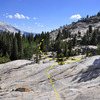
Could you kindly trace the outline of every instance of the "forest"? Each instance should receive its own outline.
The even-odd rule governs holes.
[[[100,33],[99,29],[92,30],[92,26],[90,25],[88,30],[87,31],[84,36],[81,36],[81,32],[79,32],[76,34],[72,35],[68,30],[64,29],[63,28],[62,32],[59,30],[57,37],[55,40],[50,40],[50,33],[48,32],[43,32],[40,34],[36,34],[35,36],[32,34],[25,36],[23,33],[22,37],[19,30],[19,32],[14,34],[15,33],[4,32],[0,34],[0,63],[4,63],[10,61],[20,59],[31,59],[32,55],[35,54],[37,55],[36,60],[38,63],[41,58],[41,54],[38,48],[40,43],[43,38],[44,40],[41,46],[41,50],[46,53],[48,52],[52,52],[52,56],[54,56],[54,53],[55,51],[57,55],[55,55],[55,57],[59,58],[73,56],[81,54],[86,54],[86,56],[92,56],[98,54],[100,54]],[[81,49],[74,49],[77,45],[82,46],[82,45],[86,46],[86,50],[84,51],[79,50]],[[98,48],[97,52],[94,51],[89,48],[88,45],[91,45],[98,46]],[[80,42],[79,40],[78,42],[78,38],[81,38]],[[67,39],[67,41],[62,41],[65,39]]]

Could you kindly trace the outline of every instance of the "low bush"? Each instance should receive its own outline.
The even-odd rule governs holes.
[[[3,63],[9,62],[10,60],[10,59],[4,56],[5,57],[0,57],[0,64]]]

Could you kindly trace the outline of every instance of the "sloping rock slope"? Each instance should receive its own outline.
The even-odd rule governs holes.
[[[81,32],[82,37],[83,36],[89,28],[90,24],[91,25],[93,30],[95,29],[99,29],[100,31],[100,15],[99,17],[97,16],[93,16],[95,17],[87,18],[86,17],[85,21],[79,20],[81,21],[75,22],[73,23],[59,28],[55,30],[50,33],[50,38],[51,40],[55,40],[58,34],[59,30],[62,32],[63,29],[68,30],[72,33],[70,34],[78,34],[78,31]]]
[[[55,63],[53,61],[43,64],[32,64],[32,62],[27,60],[17,60],[4,64],[0,64],[0,74],[1,80],[0,85],[2,89],[1,91],[0,89],[0,100],[57,100],[57,96],[47,75],[47,69]],[[49,74],[57,91],[59,99],[60,100],[100,100],[100,56],[96,56],[84,59],[83,59],[79,61],[68,64],[67,63],[63,65],[57,65],[53,66],[53,68],[49,70]]]

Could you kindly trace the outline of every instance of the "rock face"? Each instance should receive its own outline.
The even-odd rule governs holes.
[[[98,28],[99,30],[100,28],[100,16],[98,17],[99,16],[95,16],[93,17],[85,19],[87,20],[82,21],[82,20],[71,24],[66,26],[64,26],[58,29],[51,32],[50,37],[51,40],[55,40],[58,34],[59,30],[62,32],[63,29],[68,30],[72,33],[70,34],[78,34],[78,31],[81,32],[81,35],[84,35],[89,28],[90,24],[91,25],[93,30]]]
[[[51,67],[55,62],[53,61],[48,62],[43,64],[44,63],[38,64],[34,64],[30,61],[26,60],[18,60],[14,61],[4,64],[0,64],[0,74],[1,80],[0,85],[2,89],[1,91],[0,89],[0,100],[57,100],[57,95],[52,86],[53,84],[57,92],[59,99],[60,100],[100,100],[100,60],[100,56],[94,56],[89,58],[83,59],[79,61],[68,64],[60,65],[57,64],[52,67],[48,72],[51,78],[52,82],[52,84],[51,85],[51,83],[47,75],[47,69]]]

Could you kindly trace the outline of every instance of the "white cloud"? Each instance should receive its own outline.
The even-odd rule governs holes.
[[[26,18],[26,19],[30,19],[27,15]]]
[[[27,18],[25,16],[21,14],[20,17],[23,19]]]
[[[13,17],[13,15],[7,15],[6,18],[8,18],[12,19]]]
[[[22,13],[21,15],[18,13],[17,13],[13,16],[17,19],[25,19],[25,17]]]
[[[2,15],[6,17],[6,18],[10,18],[11,20],[11,18],[20,19],[31,19],[27,16],[23,16],[25,15],[17,13],[14,15],[8,15],[8,13]]]
[[[77,15],[73,15],[69,18],[72,19],[78,19],[82,18],[80,14],[75,14]]]
[[[37,20],[39,18],[33,17],[34,20]]]
[[[3,14],[3,16],[7,16],[9,14],[7,13],[5,14]]]
[[[40,23],[36,26],[40,27],[44,27],[45,26],[40,24]]]
[[[45,26],[41,24],[36,22],[35,24],[39,27],[43,27]]]
[[[14,16],[14,18],[19,19],[31,19],[27,16],[25,16],[22,14],[16,13]]]

